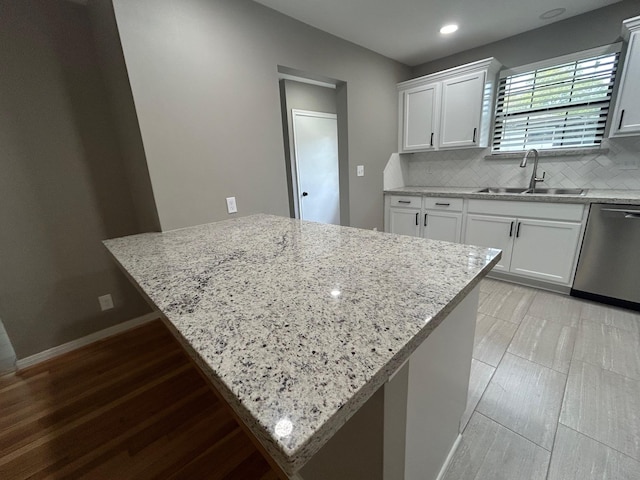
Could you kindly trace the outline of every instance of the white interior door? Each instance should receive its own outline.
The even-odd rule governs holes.
[[[295,163],[298,186],[297,190],[300,219],[324,223],[340,224],[340,206],[338,160],[337,116],[332,114],[292,109]]]

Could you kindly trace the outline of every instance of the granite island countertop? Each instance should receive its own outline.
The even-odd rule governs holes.
[[[161,233],[147,233],[103,242],[123,269],[165,316],[165,321],[227,401],[288,475],[297,472],[395,371],[497,262],[501,251],[352,228],[306,222],[268,215],[256,215]]]
[[[385,190],[384,194],[444,197],[452,197],[500,200],[512,200],[536,202],[575,203],[602,203],[635,204],[640,203],[640,191],[636,190],[586,189],[586,195],[567,195],[533,194],[493,193],[477,193],[483,187],[444,187],[412,186]]]

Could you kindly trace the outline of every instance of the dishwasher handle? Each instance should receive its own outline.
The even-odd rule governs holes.
[[[629,219],[640,219],[640,210],[634,210],[614,208],[603,208],[602,207],[601,212],[605,212],[618,213],[624,214],[624,218]]]

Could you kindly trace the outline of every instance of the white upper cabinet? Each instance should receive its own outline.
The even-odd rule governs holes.
[[[414,150],[419,151],[433,149],[435,140],[438,108],[440,89],[440,85],[436,83],[415,87],[407,90],[403,92],[400,105],[403,118],[403,124],[408,127],[400,133],[402,140],[401,150],[405,151],[410,151]]]
[[[485,71],[482,71],[442,81],[442,105],[440,121],[440,129],[439,148],[454,148],[475,147],[479,145],[478,137],[481,120],[481,103],[478,99],[482,99],[485,80]]]
[[[488,146],[493,111],[497,74],[501,66],[499,62],[492,58],[483,60],[422,77],[398,84],[399,98],[399,152],[408,152]]]
[[[620,80],[616,104],[611,122],[610,133],[611,137],[631,135],[640,135],[640,95],[637,91],[640,87],[640,16],[623,21],[623,35],[629,42]]]

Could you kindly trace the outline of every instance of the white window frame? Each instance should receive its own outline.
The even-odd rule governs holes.
[[[620,53],[622,44],[619,43],[603,46],[545,60],[500,71],[498,86],[504,78],[512,76],[561,65],[568,63],[587,59],[604,55]],[[496,149],[496,128],[500,118],[498,110],[499,105],[498,103],[500,92],[498,92],[498,97],[496,100],[496,109],[494,110],[491,152],[492,156],[516,154],[524,152],[526,150],[510,150]],[[541,152],[560,152],[564,150],[592,150],[600,147],[597,145],[586,145],[584,146],[563,146],[540,149]],[[617,84],[617,77],[622,68],[620,55],[619,57],[613,85],[613,91],[609,98],[609,109],[607,113],[607,117],[613,106],[612,102]],[[604,139],[610,121],[608,117],[605,122],[606,127],[601,138]]]

